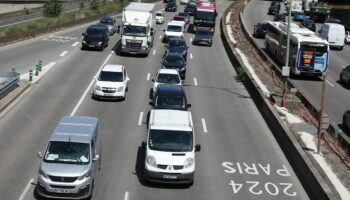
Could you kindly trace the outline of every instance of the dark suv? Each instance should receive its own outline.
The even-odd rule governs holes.
[[[167,69],[177,69],[181,77],[181,79],[185,79],[186,69],[187,62],[185,60],[181,54],[174,52],[168,52],[170,53],[166,53],[161,63],[162,64],[162,68]]]
[[[92,25],[87,28],[86,32],[82,34],[84,36],[82,42],[82,49],[91,48],[98,49],[102,51],[103,51],[104,48],[108,46],[109,38],[109,34],[108,27],[104,25]]]
[[[187,51],[189,47],[187,45],[185,39],[179,38],[170,38],[168,42],[165,46],[166,47],[166,51],[165,54],[173,52],[181,54],[184,58],[186,61],[187,59]]]
[[[154,109],[162,109],[183,110],[187,110],[192,105],[188,104],[187,105],[187,100],[185,92],[182,86],[176,85],[168,85],[162,84],[157,87],[157,88],[153,96],[153,100],[152,105]]]

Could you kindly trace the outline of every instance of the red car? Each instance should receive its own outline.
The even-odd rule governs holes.
[[[182,21],[186,23],[187,23],[184,16],[177,16],[179,15],[173,17],[175,18],[171,19],[174,21]]]

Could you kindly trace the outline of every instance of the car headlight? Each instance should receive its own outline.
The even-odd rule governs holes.
[[[123,85],[121,88],[120,86],[117,90],[117,92],[122,92],[124,89]]]
[[[97,91],[101,91],[102,90],[101,86],[97,85],[96,84],[95,88]]]
[[[184,168],[188,168],[192,166],[194,163],[194,162],[193,158],[188,158],[185,160],[184,167]]]
[[[88,171],[82,175],[78,177],[78,180],[83,180],[81,179],[87,178],[91,176],[91,170]]]
[[[179,71],[183,71],[187,68],[184,67],[179,69],[181,70]]]
[[[151,165],[152,166],[156,167],[156,161],[154,156],[147,156],[146,160],[147,164]]]
[[[102,42],[99,42],[96,44],[101,45],[102,45]]]
[[[84,44],[86,44],[86,41],[84,40],[81,42]]]
[[[146,48],[147,47],[143,46],[142,45],[141,50],[146,50]]]
[[[44,171],[40,168],[39,169],[39,170],[38,174],[46,178],[48,178]]]
[[[182,55],[184,55],[188,52],[184,51],[183,50]]]

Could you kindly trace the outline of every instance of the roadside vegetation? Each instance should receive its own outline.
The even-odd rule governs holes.
[[[76,19],[74,13],[69,13],[61,14],[62,9],[62,5],[56,0],[49,0],[44,6],[44,17],[43,18],[27,22],[6,27],[0,30],[0,37],[7,36],[37,29],[56,25],[61,24],[72,21]],[[104,13],[110,11],[119,9],[131,1],[132,0],[115,0],[111,2],[107,2],[106,0],[90,0],[89,4],[89,8],[84,8],[84,5],[81,5],[81,12],[85,14],[83,16],[87,17],[96,15]]]

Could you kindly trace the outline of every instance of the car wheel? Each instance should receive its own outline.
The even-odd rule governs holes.
[[[343,119],[343,125],[345,129],[350,129],[350,127],[347,126],[346,121],[346,116],[344,114]]]
[[[342,46],[338,48],[340,49],[338,50],[343,50],[343,46]]]
[[[340,73],[339,80],[341,84],[343,81],[342,77],[342,73]]]

